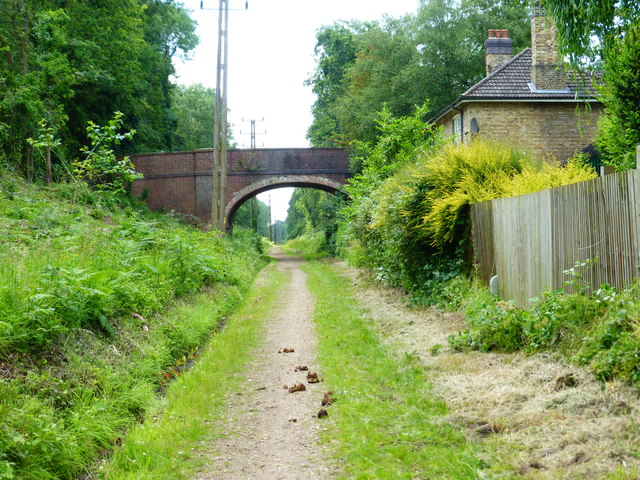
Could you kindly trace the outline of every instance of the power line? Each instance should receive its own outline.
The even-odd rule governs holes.
[[[253,119],[246,121],[243,117],[242,121],[250,124],[250,133],[249,131],[250,139],[250,148],[255,150],[256,146],[256,135],[264,135],[267,133],[266,130],[264,132],[260,132],[256,133],[256,124],[257,120]],[[247,135],[247,133],[241,130],[239,135]],[[264,117],[259,121],[264,122]]]

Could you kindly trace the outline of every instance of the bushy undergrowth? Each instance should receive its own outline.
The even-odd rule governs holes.
[[[318,232],[305,233],[293,239],[287,241],[284,245],[285,249],[300,253],[309,258],[318,258],[326,256],[330,254],[327,242],[327,237],[324,231],[316,231]]]
[[[90,191],[80,186],[59,185],[39,190],[14,177],[0,177],[0,389],[0,478],[78,478],[101,453],[107,451],[135,419],[141,419],[167,380],[179,374],[227,313],[236,306],[262,263],[251,235],[237,231],[233,238],[225,238],[184,225],[171,216],[152,214],[131,198]],[[178,301],[203,289],[217,298],[217,309],[205,320],[182,316]]]
[[[604,381],[619,379],[636,384],[640,384],[640,283],[635,283],[631,288],[620,292],[604,285],[592,294],[566,294],[562,291],[545,293],[540,299],[535,299],[529,309],[517,308],[508,302],[500,301],[486,292],[467,302],[468,327],[464,330],[448,339],[454,349],[507,352],[522,351],[527,353],[555,351],[581,365],[588,365],[597,377]]]
[[[470,249],[470,206],[481,201],[518,195],[593,178],[595,174],[591,168],[583,165],[578,157],[562,166],[552,162],[541,162],[508,146],[476,138],[469,144],[447,144],[438,148],[413,148],[411,160],[406,159],[398,165],[394,174],[382,180],[372,174],[364,174],[353,180],[354,186],[346,188],[352,196],[352,203],[343,213],[347,221],[342,224],[340,234],[342,253],[355,265],[372,269],[381,280],[413,292],[415,299],[432,303],[433,292],[447,287],[449,280],[466,273],[464,260]],[[364,184],[368,178],[375,178],[375,182]]]
[[[359,145],[361,174],[352,179],[347,189],[352,203],[342,211],[344,218],[339,231],[340,252],[357,266],[368,268],[382,281],[410,291],[414,302],[430,304],[449,309],[469,308],[469,327],[449,341],[457,349],[536,352],[550,350],[557,351],[582,364],[588,364],[600,379],[620,378],[635,383],[640,383],[640,309],[636,299],[639,285],[619,294],[610,288],[604,286],[592,295],[583,287],[578,295],[551,291],[535,301],[529,309],[518,309],[489,295],[470,280],[470,206],[478,202],[524,194],[594,178],[595,172],[578,157],[569,160],[564,164],[538,160],[511,147],[478,138],[467,144],[442,144],[436,132],[428,132],[429,142],[423,138],[427,129],[417,116],[401,121],[382,115],[380,119],[380,137],[376,145]]]

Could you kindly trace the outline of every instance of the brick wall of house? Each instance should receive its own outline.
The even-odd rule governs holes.
[[[568,158],[593,142],[595,136],[598,120],[604,107],[598,103],[591,104],[591,110],[587,113],[583,104],[551,102],[528,103],[522,102],[473,102],[459,107],[463,112],[463,129],[465,142],[470,140],[470,122],[475,117],[479,128],[479,135],[505,142],[529,152],[537,157],[546,158],[552,156],[560,160]],[[449,136],[453,135],[453,118],[457,111],[453,111],[438,121],[443,126],[445,135]],[[575,113],[577,105],[579,114]]]

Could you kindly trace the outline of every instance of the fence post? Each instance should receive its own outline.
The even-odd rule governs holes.
[[[636,150],[636,162],[633,168],[637,168],[640,163],[640,144],[638,144]]]

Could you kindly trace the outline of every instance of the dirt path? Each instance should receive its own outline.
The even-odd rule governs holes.
[[[342,269],[357,287],[357,299],[369,309],[384,339],[400,352],[412,353],[419,357],[434,385],[434,392],[449,405],[449,414],[442,420],[463,426],[469,437],[491,452],[496,451],[511,472],[507,478],[556,479],[598,479],[617,470],[624,471],[613,477],[619,480],[640,478],[640,429],[638,422],[640,403],[638,390],[618,383],[601,384],[585,369],[568,365],[547,355],[536,355],[480,353],[456,353],[447,347],[447,337],[464,327],[464,317],[459,314],[443,313],[434,309],[408,310],[399,292],[382,288],[360,278],[358,271],[342,265]],[[496,458],[487,458],[488,464],[495,464]]]
[[[447,403],[450,412],[441,420],[462,426],[490,467],[485,473],[486,478],[564,479],[614,478],[618,480],[640,478],[639,427],[640,400],[638,390],[616,383],[600,384],[589,372],[544,355],[534,356],[452,352],[447,345],[447,337],[464,326],[464,316],[429,310],[408,310],[401,294],[361,280],[357,270],[336,264],[356,285],[356,299],[369,310],[385,342],[401,355],[408,353],[418,356],[434,386],[434,392]],[[292,276],[276,316],[268,320],[264,340],[245,372],[245,388],[229,399],[229,414],[224,420],[226,434],[213,445],[207,473],[196,478],[203,480],[302,480],[328,480],[338,476],[339,468],[329,462],[317,442],[322,423],[316,417],[324,391],[322,384],[307,384],[306,371],[296,371],[296,367],[305,366],[319,374],[316,361],[316,340],[312,318],[313,304],[299,258],[289,258],[276,251],[277,267]],[[306,391],[290,393],[283,386],[290,387],[298,383],[305,384]],[[281,353],[285,348],[295,350],[290,353]]]
[[[246,369],[244,389],[229,399],[229,415],[223,420],[226,434],[211,447],[213,454],[204,474],[197,477],[202,480],[298,480],[302,479],[323,480],[333,478],[331,466],[318,443],[319,430],[324,427],[317,417],[323,394],[322,383],[309,383],[307,377],[309,371],[320,374],[317,368],[315,331],[312,317],[314,304],[306,285],[306,276],[300,267],[303,260],[285,255],[276,248],[271,253],[278,263],[277,268],[290,274],[290,285],[282,290],[287,293],[280,301],[277,314],[266,321],[264,339],[257,351],[253,361]],[[297,384],[304,385],[305,391],[290,393],[288,389]],[[285,349],[294,351],[285,354]],[[308,371],[296,368],[307,367]]]

